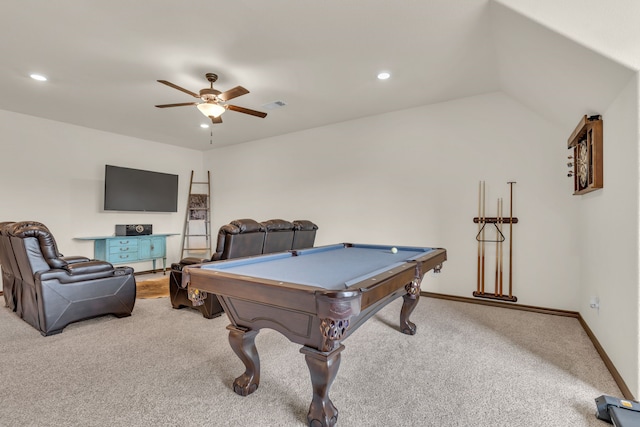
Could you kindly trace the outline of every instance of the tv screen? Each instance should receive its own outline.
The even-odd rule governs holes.
[[[104,210],[125,211],[170,212],[177,212],[178,176],[170,174],[106,165],[105,176]]]

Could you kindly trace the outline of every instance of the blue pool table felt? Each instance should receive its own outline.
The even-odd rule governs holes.
[[[399,246],[396,254],[391,252],[392,246],[370,245],[355,245],[351,247],[346,247],[341,244],[314,248],[298,251],[298,255],[293,257],[291,253],[282,253],[257,257],[212,263],[203,265],[202,269],[232,273],[238,275],[272,280],[316,287],[331,290],[341,290],[375,275],[381,273],[434,250],[430,248],[403,247]]]

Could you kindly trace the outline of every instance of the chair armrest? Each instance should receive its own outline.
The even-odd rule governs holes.
[[[206,262],[210,261],[210,260],[206,258],[188,257],[187,258],[183,258],[180,262],[183,266],[186,265],[200,264]]]
[[[69,264],[73,264],[81,262],[87,262],[92,260],[88,258],[83,256],[62,256],[61,259],[62,259]]]
[[[171,265],[171,269],[177,271],[182,271],[183,268],[188,265],[200,264],[202,263],[209,262],[210,260],[206,258],[205,259],[194,257],[186,257],[188,258],[184,258],[178,263],[172,263]]]
[[[57,279],[61,283],[73,283],[114,276],[114,268],[112,264],[104,261],[89,261],[87,262],[80,262],[68,265],[63,269],[52,269],[36,273],[36,280],[44,281]]]
[[[65,269],[72,275],[81,275],[99,273],[113,273],[114,269],[113,265],[110,263],[105,261],[91,260],[93,261],[81,262],[73,263],[66,266]]]

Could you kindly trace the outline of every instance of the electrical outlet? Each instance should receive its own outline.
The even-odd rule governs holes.
[[[592,296],[590,299],[590,307],[593,309],[599,309],[599,298],[596,296]]]

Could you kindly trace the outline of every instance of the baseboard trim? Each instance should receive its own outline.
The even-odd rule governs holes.
[[[610,359],[598,341],[595,336],[582,317],[579,314],[578,319],[583,328],[591,340],[594,346],[601,357],[605,365],[610,372],[621,391],[625,399],[632,400],[636,400],[631,391],[626,384]]]
[[[582,317],[579,312],[556,309],[544,308],[533,306],[479,299],[475,298],[457,296],[428,292],[421,292],[420,295],[426,297],[461,302],[526,311],[566,317],[572,317],[577,319],[594,346],[622,393],[624,398],[630,400],[636,399],[611,360],[599,342]]]

